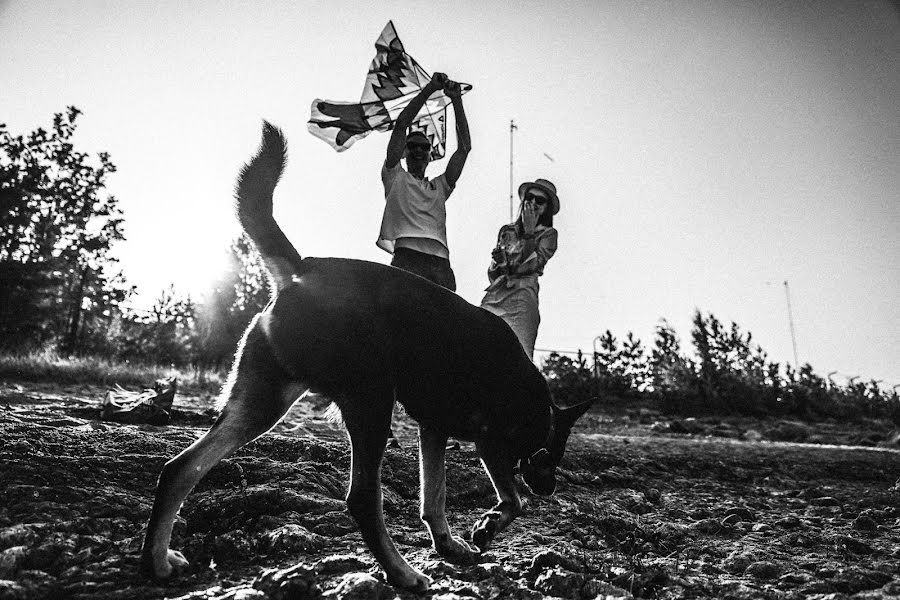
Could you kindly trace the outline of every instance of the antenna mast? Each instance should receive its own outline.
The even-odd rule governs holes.
[[[785,289],[790,330],[795,367],[799,369],[799,363],[797,353],[797,349],[794,324],[792,314],[790,295],[788,282],[786,279],[783,283]]]
[[[514,218],[513,185],[514,187],[513,168],[513,134],[517,127],[512,119],[510,121],[510,181],[509,198],[510,218],[510,222],[513,222]]]

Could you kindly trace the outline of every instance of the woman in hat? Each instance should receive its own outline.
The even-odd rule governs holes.
[[[553,225],[553,216],[559,211],[560,205],[555,186],[549,180],[538,179],[534,181],[522,183],[517,191],[521,202],[519,215],[515,223],[502,226],[499,232],[497,245],[492,251],[492,259],[488,272],[489,284],[480,306],[504,319],[516,334],[529,357],[533,358],[534,346],[540,321],[538,298],[539,290],[538,277],[543,274],[544,266],[556,251],[558,234]]]

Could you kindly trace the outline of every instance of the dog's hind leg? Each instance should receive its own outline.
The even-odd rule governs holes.
[[[504,529],[518,516],[522,513],[522,504],[515,481],[514,470],[516,460],[509,451],[502,447],[498,447],[486,442],[475,442],[479,453],[497,494],[499,502],[492,510],[485,513],[480,521],[473,527],[472,538],[473,542],[482,552],[486,550],[495,536]]]
[[[384,522],[380,474],[382,458],[390,428],[393,403],[393,391],[372,397],[354,398],[335,402],[340,408],[351,441],[351,478],[346,500],[349,511],[359,526],[364,540],[386,573],[389,583],[409,590],[426,591],[431,579],[411,567],[401,555],[390,538]]]
[[[155,499],[145,537],[142,555],[142,568],[156,579],[166,579],[175,571],[188,565],[187,561],[182,554],[169,548],[174,519],[184,500],[191,490],[220,460],[267,431],[280,419],[292,404],[300,390],[277,366],[260,331],[251,327],[247,334],[232,374],[233,380],[223,393],[227,399],[227,405],[217,421],[205,435],[177,456],[166,463],[160,475]]]
[[[459,537],[452,535],[445,513],[446,493],[445,453],[448,435],[421,424],[419,428],[421,518],[427,526],[432,538],[434,550],[441,556],[452,562],[459,564],[474,564],[477,560],[478,553]]]

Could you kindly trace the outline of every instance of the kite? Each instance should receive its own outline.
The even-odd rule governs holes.
[[[389,131],[393,129],[396,119],[409,102],[428,84],[432,77],[405,50],[390,20],[376,41],[376,54],[369,67],[361,98],[359,103],[338,102],[316,99],[312,103],[308,129],[315,136],[323,140],[339,152],[346,150],[356,141],[365,137],[372,131]],[[452,101],[441,90],[431,95],[414,120],[410,130],[423,132],[432,144],[431,158],[436,159],[442,158],[445,153],[446,125],[446,107]],[[473,88],[468,84],[461,84],[462,91],[467,92]]]

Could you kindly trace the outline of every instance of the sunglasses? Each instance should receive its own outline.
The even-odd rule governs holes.
[[[548,198],[531,193],[527,193],[524,197],[525,202],[533,202],[538,205],[544,205],[550,202]]]

